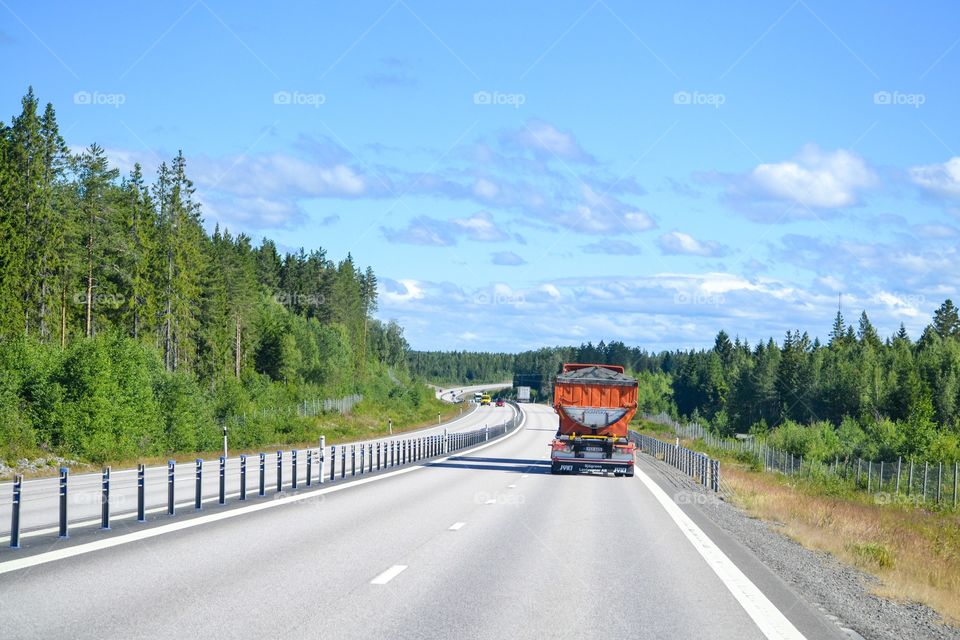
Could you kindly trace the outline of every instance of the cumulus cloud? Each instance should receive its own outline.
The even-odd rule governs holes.
[[[539,120],[530,120],[518,131],[513,134],[513,140],[523,148],[530,150],[536,155],[549,158],[551,155],[561,159],[590,163],[594,161],[592,157],[583,150],[573,134],[560,130],[549,123]]]
[[[725,200],[755,220],[766,222],[823,216],[827,212],[860,204],[863,194],[879,184],[879,179],[871,167],[858,154],[845,150],[825,151],[813,144],[805,145],[794,158],[781,162],[760,164],[747,174],[734,176],[715,173],[699,174],[699,181],[718,181],[727,183]]]
[[[508,239],[508,235],[495,221],[489,212],[482,211],[468,217],[444,220],[427,216],[416,216],[403,228],[380,227],[384,236],[390,242],[430,246],[454,246],[460,238],[486,242],[496,242]]]
[[[662,253],[670,255],[687,255],[705,257],[717,257],[727,254],[727,249],[722,245],[712,241],[700,241],[688,234],[675,230],[659,236],[658,243]]]
[[[955,156],[943,163],[916,166],[909,169],[909,176],[913,183],[933,194],[952,199],[960,198],[960,157]]]

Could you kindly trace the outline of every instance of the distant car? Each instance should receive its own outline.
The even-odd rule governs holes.
[[[496,401],[496,406],[499,407],[503,407],[505,404],[504,400],[502,398],[498,398]]]

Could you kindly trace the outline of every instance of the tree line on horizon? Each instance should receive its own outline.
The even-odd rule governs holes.
[[[621,365],[639,380],[639,410],[652,414],[667,413],[676,418],[699,421],[721,436],[747,432],[770,439],[772,443],[800,455],[823,459],[858,455],[873,459],[895,459],[899,456],[948,460],[960,459],[960,320],[957,308],[949,298],[935,312],[931,322],[915,342],[902,325],[894,335],[882,339],[864,310],[860,315],[855,329],[838,310],[826,343],[799,331],[789,331],[779,344],[772,338],[754,345],[720,330],[711,349],[651,352],[616,341],[537,349],[516,354],[491,354],[460,352],[410,352],[411,369],[419,374],[458,383],[468,382],[456,375],[492,372],[500,375],[511,362],[514,385],[530,385],[541,399],[551,395],[553,381],[563,361]]]
[[[352,394],[389,368],[405,373],[407,343],[397,322],[383,323],[372,317],[377,308],[377,279],[371,267],[360,269],[349,254],[339,262],[329,259],[323,249],[282,254],[269,238],[254,246],[249,236],[217,227],[208,234],[183,152],[160,166],[149,184],[139,164],[122,177],[97,143],[72,154],[61,135],[52,103],[43,108],[31,89],[22,97],[20,113],[0,126],[0,441],[8,450],[58,449],[93,458],[119,457],[141,449],[156,454],[202,448],[216,440],[216,421],[231,415],[311,398]],[[269,441],[284,425],[250,425],[249,441]]]

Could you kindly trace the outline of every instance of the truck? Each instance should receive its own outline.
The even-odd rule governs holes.
[[[551,445],[551,474],[581,473],[632,477],[634,473],[634,459],[635,447],[628,437],[628,426],[637,409],[637,380],[624,374],[624,368],[616,365],[565,363],[556,377],[554,385],[553,406],[559,417],[558,431]]]
[[[488,394],[482,394],[480,402],[481,406],[489,406],[491,403],[492,399],[490,395]]]
[[[517,398],[518,402],[530,402],[530,386],[517,386]]]

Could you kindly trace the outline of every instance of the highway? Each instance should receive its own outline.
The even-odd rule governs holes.
[[[55,477],[24,480],[21,507],[21,536],[55,533],[59,517],[59,479]],[[351,464],[349,447],[396,441],[408,438],[460,432],[500,424],[513,416],[511,408],[464,404],[463,414],[445,424],[377,439],[358,441],[348,444],[346,474],[350,474]],[[99,526],[101,510],[101,473],[70,475],[68,486],[68,519],[71,526]],[[111,509],[113,518],[134,518],[137,506],[137,469],[113,470],[111,477]],[[145,474],[145,503],[148,510],[165,512],[167,501],[167,466],[147,467]],[[195,462],[177,463],[175,475],[175,497],[177,509],[194,509],[196,473]],[[203,506],[219,500],[219,459],[204,460],[201,477]],[[9,541],[12,482],[0,483],[0,545]],[[240,459],[238,454],[227,459],[225,469],[226,493],[232,495],[240,491]],[[259,488],[259,456],[253,454],[247,458],[247,494],[255,494]],[[276,451],[266,451],[265,486],[267,494],[276,492]],[[292,480],[292,459],[289,451],[284,451],[282,459],[282,486],[289,486]],[[305,484],[307,468],[307,450],[300,450],[297,457],[298,484]],[[318,447],[314,447],[311,473],[314,483],[319,480]],[[342,466],[342,448],[338,445],[335,466],[336,477],[340,479]],[[325,450],[325,482],[330,479],[330,445]],[[356,464],[361,463],[358,450]],[[363,459],[369,466],[369,455]]]
[[[794,638],[841,638],[840,631],[742,547],[707,522],[695,504],[675,504],[683,484],[663,465],[640,456],[636,478],[550,476],[547,452],[558,419],[549,407],[522,404],[527,416],[522,428],[504,438],[436,463],[336,487],[313,488],[267,508],[212,506],[206,516],[158,517],[150,524],[120,523],[110,532],[89,530],[64,541],[39,537],[23,550],[0,549],[0,617],[5,637],[15,638],[246,637],[401,638]]]

